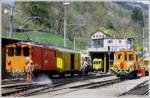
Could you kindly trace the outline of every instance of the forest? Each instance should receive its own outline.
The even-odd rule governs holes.
[[[79,49],[83,49],[87,48],[90,44],[90,35],[97,30],[103,31],[104,32],[108,34],[112,37],[116,37],[133,38],[135,44],[134,48],[137,50],[141,50],[142,48],[142,44],[143,34],[144,32],[144,36],[145,46],[148,46],[148,5],[140,3],[134,2],[104,2],[100,1],[94,2],[69,2],[70,4],[66,6],[64,4],[64,2],[55,2],[41,1],[35,2],[37,1],[32,1],[30,2],[15,2],[15,6],[13,12],[13,28],[14,36],[15,38],[24,39],[31,39],[35,41],[38,41],[63,46],[64,26],[65,7],[66,7],[66,19],[67,19],[66,23],[67,23],[66,27],[67,35],[68,47],[72,48],[73,44],[74,38],[76,38],[77,46]],[[2,4],[2,9],[2,36],[7,36],[8,34],[9,22],[8,14],[4,13],[3,10],[7,9],[7,5]],[[25,36],[27,37],[22,37]]]

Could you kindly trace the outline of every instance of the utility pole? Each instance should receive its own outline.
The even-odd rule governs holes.
[[[66,47],[66,9],[67,5],[71,4],[69,2],[65,2],[64,4],[63,2],[64,8],[64,47]]]
[[[76,39],[75,41],[76,38],[74,36],[74,50],[76,49],[75,45],[76,47]]]
[[[13,9],[14,8],[10,7],[9,14],[9,38],[13,38]]]
[[[109,63],[109,67],[108,74],[110,74],[110,57],[111,51],[110,50],[110,46],[108,46],[108,53]]]
[[[142,40],[142,56],[144,60],[144,27],[143,27]]]
[[[1,0],[2,2],[2,3],[6,5],[8,9],[9,19],[9,32],[8,36],[9,38],[13,38],[13,10],[15,6],[15,1],[13,0]],[[7,13],[6,9],[5,12]]]
[[[64,47],[66,47],[66,5],[65,7],[64,14],[65,12],[64,16],[65,14],[64,19]]]

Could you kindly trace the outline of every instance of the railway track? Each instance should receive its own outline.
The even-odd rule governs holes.
[[[22,83],[27,81],[24,79],[4,79],[6,80],[2,80],[2,85],[6,85],[16,83]]]
[[[2,85],[5,85],[19,83],[23,83],[27,81],[24,79],[5,79],[3,80],[2,81]],[[92,79],[100,77],[106,77],[111,76],[113,75],[109,75],[103,74],[99,76],[91,75],[84,76],[82,77],[83,76],[79,76],[75,79],[77,79],[77,78],[81,80],[81,78],[85,78],[83,79],[87,78],[88,80],[88,78]],[[57,81],[58,79],[52,79],[52,81]],[[62,80],[62,78],[58,78],[60,79],[58,80]]]
[[[22,84],[24,83],[14,84],[2,85],[2,96],[30,96],[42,93],[43,92],[50,91],[48,92],[60,90],[65,89],[61,87],[66,84],[75,82],[80,81],[88,80],[89,79],[93,79],[105,77],[107,76],[108,77],[113,75],[104,75],[100,76],[89,76],[77,78],[78,77],[74,78],[58,79],[52,80],[54,81],[52,85],[39,85],[39,84],[35,82],[36,83],[28,83]]]
[[[63,85],[70,82],[73,82],[73,79],[66,79],[66,81],[64,81],[61,79],[55,80],[57,79],[55,79],[52,85],[48,84],[41,84],[40,82],[26,83],[28,82],[24,83],[10,84],[6,85],[2,85],[2,96],[21,96],[26,94],[29,93],[37,91],[46,89],[55,87],[61,85]]]
[[[55,96],[63,94],[69,93],[80,90],[85,89],[90,89],[100,87],[109,85],[115,83],[121,82],[123,80],[121,80],[117,78],[118,79],[109,80],[98,82],[91,82],[89,83],[76,86],[73,86],[69,87],[64,85],[53,88],[51,88],[37,92],[32,93],[25,95],[24,96],[24,97],[29,96],[30,96],[46,93],[50,93],[50,96]]]
[[[147,80],[143,82],[133,88],[128,91],[123,93],[124,94],[119,95],[120,98],[120,96],[131,95],[144,95],[144,96],[149,94],[149,89],[148,80]]]
[[[6,87],[8,88],[2,88],[2,96],[12,96],[10,95],[16,96],[21,92],[32,89],[39,88],[43,86],[44,86],[46,85],[41,85],[29,84],[25,84],[23,85],[15,86],[11,88]]]
[[[123,81],[123,80],[116,78],[118,79],[107,80],[109,81],[104,81],[100,82],[102,81],[98,82],[93,82],[86,84],[75,86],[69,88],[73,89],[80,89],[78,88],[85,89],[92,89],[99,88],[99,87],[107,85],[112,84]]]

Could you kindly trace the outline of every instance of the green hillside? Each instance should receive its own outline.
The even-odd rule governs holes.
[[[63,37],[57,34],[50,33],[40,32],[32,32],[22,33],[14,32],[14,33],[13,37],[17,39],[24,40],[31,40],[36,42],[40,42],[54,45],[58,46],[63,47],[64,43],[64,41]],[[72,48],[73,50],[74,46],[74,42],[69,40],[68,38],[66,42],[68,48]],[[83,43],[80,43],[76,41],[76,49],[83,49],[85,48]],[[5,33],[4,32],[3,37],[7,37],[8,35],[9,34]]]
[[[78,49],[82,49],[88,47],[90,44],[90,38],[89,40],[91,33],[92,33],[98,29],[105,32],[112,36],[119,37],[131,37],[135,39],[136,46],[141,47],[142,41],[142,37],[143,28],[145,28],[145,36],[147,36],[148,36],[148,13],[147,15],[148,11],[147,5],[135,4],[137,3],[121,2],[71,2],[69,3],[71,4],[66,7],[67,29],[67,47],[72,47],[73,49],[73,45],[74,37],[79,39],[76,39]],[[49,1],[41,2],[37,2],[31,1],[33,2],[16,2],[15,5],[13,18],[14,28],[14,32],[18,31],[16,29],[20,28],[34,30],[41,30],[41,32],[27,32],[30,37],[33,41],[37,41],[47,43],[63,46],[64,13],[64,7],[63,2],[47,2]],[[2,12],[2,36],[6,36],[5,32],[8,32],[8,13],[6,14]],[[27,36],[22,32],[18,32],[19,33],[14,33],[14,38],[27,39],[23,36]],[[7,9],[6,5],[2,5],[2,9],[3,11],[6,7]],[[148,41],[148,38],[146,37],[144,41]],[[136,5],[141,6],[141,8],[139,7],[134,6]],[[144,12],[142,8],[144,6]]]

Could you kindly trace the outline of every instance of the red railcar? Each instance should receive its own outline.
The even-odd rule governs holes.
[[[47,71],[56,70],[56,50],[55,49],[45,48],[37,46],[32,46],[33,56],[32,54],[34,65],[35,63],[35,71],[38,70],[43,71]]]
[[[26,68],[26,64],[25,63],[27,58],[33,61],[34,67],[34,71],[33,71],[35,75],[41,73],[46,73],[50,75],[51,75],[54,73],[58,73],[79,72],[80,68],[80,53],[76,51],[68,49],[55,47],[53,46],[44,45],[30,42],[21,42],[12,44],[6,46],[6,50],[9,52],[6,52],[6,70],[8,73],[15,73],[19,74],[21,73],[25,74],[27,72]],[[11,74],[13,75],[15,74]]]

